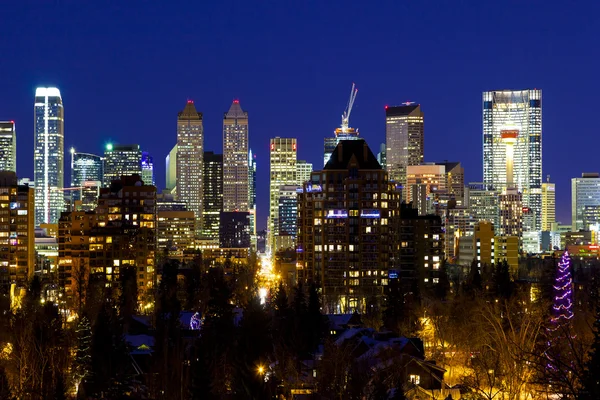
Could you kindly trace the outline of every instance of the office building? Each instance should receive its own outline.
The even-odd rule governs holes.
[[[223,155],[205,151],[203,158],[204,168],[203,172],[204,176],[204,180],[203,193],[204,199],[203,238],[219,239],[219,228],[220,214],[223,210]]]
[[[277,137],[270,140],[270,188],[269,211],[269,221],[268,228],[270,233],[269,244],[269,249],[275,252],[275,237],[277,233],[276,229],[277,223],[279,204],[279,191],[281,186],[288,185],[297,185],[296,173],[297,151],[297,142],[295,138],[281,138]]]
[[[59,89],[53,87],[36,89],[34,111],[35,118],[34,125],[34,169],[35,191],[35,223],[37,227],[43,223],[57,224],[64,206],[63,192],[64,184],[64,110],[61,95]]]
[[[359,134],[358,130],[349,126],[349,120],[353,105],[357,95],[358,89],[355,88],[355,84],[353,84],[347,106],[342,116],[342,119],[340,127],[335,129],[333,137],[328,137],[324,139],[324,166],[326,165],[339,142],[343,140],[359,140]]]
[[[71,188],[80,187],[84,186],[84,182],[98,181],[102,182],[103,178],[104,162],[102,157],[97,155],[86,153],[78,152],[73,148],[70,149],[71,159],[71,180],[70,184]]]
[[[398,106],[386,107],[385,111],[386,115],[386,161],[387,169],[390,175],[390,179],[401,185],[406,185],[406,175],[408,166],[419,165],[424,162],[424,115],[419,104],[408,102]]]
[[[247,212],[222,212],[220,215],[220,219],[219,244],[221,248],[250,248],[251,244],[250,224],[249,213]]]
[[[78,201],[74,201],[72,210],[83,211],[93,211],[97,206],[98,202],[98,198],[100,194],[100,190],[102,187],[102,181],[85,181],[83,186],[79,187],[76,191],[78,197]]]
[[[124,176],[137,175],[142,176],[141,163],[142,153],[139,145],[135,144],[129,145],[117,145],[108,143],[105,148],[104,159],[104,166],[103,187],[109,187],[112,181],[121,179]]]
[[[311,174],[313,170],[313,165],[304,160],[298,160],[296,165],[297,169],[296,168],[297,185],[302,186],[304,182],[309,181]]]
[[[583,173],[581,178],[572,178],[571,183],[572,205],[572,231],[576,232],[577,231],[587,229],[584,225],[584,216],[585,206],[595,206],[600,205],[600,174],[596,173]]]
[[[445,214],[445,220],[444,224],[445,228],[445,255],[448,260],[455,259],[458,255],[459,239],[466,236],[472,236],[475,228],[476,222],[468,207],[462,206],[448,207]]]
[[[502,191],[509,186],[509,175],[513,175],[514,187],[522,194],[524,206],[532,209],[536,219],[536,230],[541,230],[541,216],[542,202],[541,198],[542,182],[542,90],[517,90],[489,91],[483,93],[483,167],[484,183],[488,189]],[[508,160],[509,156],[513,161]]]
[[[257,168],[256,155],[252,153],[252,151],[250,148],[248,156],[248,170],[249,172],[248,177],[249,197],[248,201],[250,217],[251,235],[251,243],[252,247],[256,252],[257,246],[257,229],[256,214],[257,210],[256,203],[256,174]]]
[[[141,163],[141,177],[145,184],[149,185],[156,186],[155,182],[153,164],[153,157],[147,152],[142,152]]]
[[[365,311],[368,301],[381,302],[384,290],[388,283],[388,272],[392,267],[394,257],[393,252],[397,244],[393,228],[399,213],[399,195],[395,190],[395,186],[388,181],[388,173],[383,170],[364,140],[346,140],[339,143],[323,171],[313,171],[310,181],[304,183],[301,191],[298,195],[298,233],[296,250],[298,282],[306,283],[313,282],[322,289],[324,313],[348,313]]]
[[[166,158],[166,176],[165,189],[171,192],[175,192],[176,185],[177,181],[177,145],[175,145],[168,154]]]
[[[203,172],[204,166],[203,159],[204,149],[202,113],[197,112],[193,100],[188,100],[184,110],[178,114],[177,129],[177,143],[176,174],[177,180],[176,191],[178,200],[185,202],[189,210],[194,212],[197,221],[196,230],[197,234],[202,229],[203,207]]]
[[[522,195],[515,189],[508,189],[498,196],[499,210],[499,226],[497,230],[500,236],[514,236],[520,238],[522,237],[523,229],[523,212]]]
[[[248,113],[243,111],[238,100],[234,100],[228,112],[224,113],[223,126],[223,210],[227,212],[240,211],[247,212],[249,209],[248,201],[249,197],[248,177],[249,173],[248,156],[249,152],[248,123]]]
[[[26,186],[18,185],[16,173],[12,171],[1,171],[0,176],[0,212],[2,223],[0,227],[0,285],[3,293],[7,293],[12,284],[19,288],[29,288],[29,280],[33,277],[35,262],[35,253],[34,248],[35,244],[34,223],[34,190]]]
[[[383,143],[381,144],[380,145],[380,150],[378,154],[377,155],[377,159],[380,164],[382,167],[382,168],[387,170],[386,150],[386,145],[387,144]]]
[[[162,206],[158,202],[157,213],[157,248],[158,254],[173,258],[182,259],[185,251],[193,249],[195,245],[195,217],[192,211],[172,209]]]
[[[14,121],[0,121],[0,171],[9,171],[16,172],[16,126]]]
[[[495,228],[498,228],[500,223],[499,214],[499,203],[498,199],[499,193],[495,190],[488,190],[483,183],[470,183],[466,189],[465,196],[467,200],[467,205],[472,215],[476,222],[485,221],[492,223]]]
[[[446,192],[446,177],[444,165],[438,165],[430,163],[432,164],[412,165],[407,166],[406,171],[406,184],[405,189],[406,195],[406,202],[409,203],[413,201],[413,186],[422,186],[425,190],[423,195],[428,196],[433,192]],[[425,214],[428,212],[421,210],[420,214]],[[418,208],[414,204],[412,208]],[[417,198],[414,202],[418,202]]]
[[[434,164],[444,166],[446,192],[456,200],[458,204],[463,205],[465,204],[464,196],[465,194],[464,169],[460,162],[451,162],[446,161]]]
[[[541,231],[551,231],[551,226],[556,220],[556,200],[555,183],[546,182],[542,184],[542,194]]]
[[[278,198],[278,217],[275,228],[276,232],[275,241],[275,247],[277,250],[286,249],[291,249],[295,248],[297,229],[297,191],[300,186],[296,185],[285,185],[280,187]]]

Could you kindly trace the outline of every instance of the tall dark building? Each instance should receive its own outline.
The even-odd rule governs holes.
[[[122,176],[138,175],[142,176],[141,161],[142,153],[139,145],[119,145],[107,144],[105,149],[104,158],[104,174],[103,187],[109,187],[112,181],[121,179]]]
[[[250,216],[249,212],[221,212],[220,217],[220,223],[219,242],[221,248],[250,248]]]
[[[394,227],[399,215],[400,194],[388,179],[388,174],[381,166],[364,140],[342,140],[337,146],[323,170],[312,172],[310,181],[303,184],[302,191],[298,193],[297,273],[299,282],[313,282],[322,288],[324,312],[340,313],[363,312],[371,301],[380,302],[389,278],[388,273],[394,263],[394,251],[398,244]]]
[[[203,170],[204,180],[203,191],[204,201],[203,236],[209,238],[219,239],[219,228],[220,214],[223,210],[223,155],[206,151],[203,157]]]

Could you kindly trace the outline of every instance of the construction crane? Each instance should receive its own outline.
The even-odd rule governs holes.
[[[342,116],[342,120],[341,127],[342,132],[345,133],[348,131],[349,125],[349,119],[352,109],[355,100],[357,95],[358,89],[355,88],[355,83],[353,83],[350,95],[347,106]]]

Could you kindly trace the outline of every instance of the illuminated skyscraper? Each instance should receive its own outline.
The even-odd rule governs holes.
[[[554,222],[556,222],[556,202],[555,183],[546,182],[542,184],[542,207],[541,216],[542,220],[541,225],[541,231],[552,231],[551,227]]]
[[[203,162],[204,166],[203,175],[204,182],[203,191],[204,200],[203,236],[206,238],[219,239],[219,227],[220,215],[223,210],[223,155],[210,152],[204,152]]]
[[[0,121],[0,171],[9,171],[16,172],[16,130],[14,121]]]
[[[204,149],[203,144],[203,124],[202,113],[196,111],[193,101],[189,100],[184,109],[178,114],[177,129],[177,158],[176,162],[177,178],[176,188],[177,188],[177,199],[186,203],[188,210],[194,212],[197,223],[196,229],[199,234],[202,228],[203,206],[203,171],[204,167],[203,160]]]
[[[122,176],[137,175],[141,176],[142,174],[141,163],[142,153],[139,145],[135,144],[131,145],[119,145],[107,144],[105,148],[104,159],[104,169],[103,186],[108,188],[113,180],[120,180]]]
[[[296,165],[297,169],[296,168],[297,185],[302,186],[304,182],[309,181],[310,179],[311,174],[313,170],[313,165],[304,160],[298,160]]]
[[[177,176],[177,145],[175,145],[168,154],[166,158],[166,189],[172,192],[176,188]]]
[[[572,178],[572,231],[576,232],[587,228],[584,223],[584,218],[586,207],[595,206],[600,206],[600,173],[583,173],[581,178]]]
[[[275,244],[275,239],[274,237],[277,233],[274,228],[278,226],[277,222],[279,206],[279,195],[281,186],[288,185],[296,185],[297,140],[294,138],[281,138],[277,137],[270,140],[270,190],[269,213],[269,226],[270,238],[269,243],[273,252],[277,250],[273,248]]]
[[[512,167],[514,185],[518,191],[522,193],[523,205],[532,209],[535,217],[536,230],[541,230],[541,216],[542,202],[541,198],[542,174],[542,90],[527,90],[512,91],[508,90],[483,92],[483,167],[484,183],[488,188],[501,191],[509,186],[507,175]],[[511,151],[513,164],[507,163],[507,155]],[[506,139],[508,134],[512,139],[509,143]],[[506,147],[512,147],[512,151]]]
[[[95,181],[103,182],[103,172],[104,166],[102,157],[97,155],[86,153],[78,152],[72,147],[70,151],[71,157],[71,180],[70,187],[80,187],[84,186],[84,182]]]
[[[257,168],[256,155],[252,153],[252,151],[250,148],[248,156],[248,177],[249,197],[248,201],[250,217],[251,243],[252,247],[256,250],[257,242],[256,211],[256,172]]]
[[[224,114],[223,127],[223,210],[226,212],[238,211],[245,212],[249,210],[248,177],[248,113],[243,111],[238,100],[234,100],[228,112]]]
[[[155,186],[155,181],[153,167],[153,157],[147,152],[142,152],[141,163],[141,176],[143,181],[145,185],[150,185]]]
[[[34,110],[35,114],[34,127],[35,131],[34,150],[35,209],[35,223],[37,227],[43,223],[57,223],[64,206],[63,192],[64,184],[64,110],[59,89],[51,87],[49,88],[36,88]]]
[[[387,169],[390,175],[390,180],[394,180],[397,184],[406,185],[406,170],[407,166],[420,165],[424,159],[424,116],[419,104],[408,102],[398,106],[390,107],[386,106],[386,163]],[[407,192],[403,191],[403,196]]]

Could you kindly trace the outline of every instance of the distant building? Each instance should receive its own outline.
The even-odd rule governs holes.
[[[556,200],[555,184],[547,182],[542,184],[542,196],[541,229],[543,231],[550,231],[552,223],[556,221]]]
[[[147,152],[142,152],[141,163],[141,177],[145,184],[155,186],[154,170],[153,161],[153,157]]]
[[[295,248],[297,231],[297,191],[300,186],[294,185],[285,185],[280,187],[278,198],[278,217],[276,226],[275,247],[276,250]]]
[[[270,140],[270,178],[269,221],[269,249],[275,252],[275,237],[277,234],[276,228],[277,224],[279,205],[279,191],[281,186],[298,184],[296,174],[297,170],[296,166],[297,162],[297,140],[294,138],[281,138],[277,137]]]
[[[498,229],[499,236],[515,236],[521,238],[523,231],[523,214],[522,195],[514,189],[509,189],[501,194],[499,197],[499,207],[500,223]]]
[[[18,185],[16,173],[9,171],[0,172],[0,206],[6,222],[0,225],[0,287],[5,295],[12,284],[19,288],[27,288],[34,272],[35,262],[34,203],[34,190],[26,186]]]
[[[159,206],[157,213],[157,250],[159,255],[164,255],[168,257],[183,257],[183,252],[194,248],[195,244],[195,217],[193,211],[187,211],[168,209]]]
[[[380,164],[382,167],[382,168],[387,170],[386,148],[386,145],[387,144],[383,143],[381,144],[380,145],[380,150],[378,154],[377,155],[377,159]]]
[[[16,173],[16,129],[14,121],[0,121],[0,171],[11,171]]]
[[[177,179],[177,144],[171,150],[167,156],[165,162],[166,160],[166,180],[165,184],[166,184],[165,188],[169,191],[173,191],[176,187]]]
[[[103,181],[103,175],[104,166],[102,157],[97,155],[86,153],[78,152],[72,147],[70,151],[71,155],[71,187],[79,187],[83,186],[85,182],[92,181]]]
[[[142,175],[141,163],[142,153],[139,145],[135,144],[131,145],[119,145],[107,144],[105,148],[104,159],[104,172],[103,187],[109,187],[112,181],[121,179],[122,176],[138,175]]]
[[[406,168],[410,165],[420,165],[424,160],[424,115],[419,104],[409,102],[398,106],[388,107],[387,105],[385,110],[386,118],[386,162],[387,170],[390,175],[390,179],[401,185],[405,185],[407,172]],[[402,192],[404,197],[406,192]]]
[[[203,237],[217,239],[219,238],[219,228],[220,214],[223,210],[223,155],[206,151],[203,159],[204,167],[204,183],[203,190],[204,200]]]
[[[498,228],[500,223],[499,210],[499,192],[495,190],[490,190],[486,189],[484,184],[478,183],[470,183],[466,190],[467,205],[472,215],[476,222],[483,221],[487,221],[493,224],[496,229]]]
[[[229,111],[224,114],[223,125],[223,153],[222,157],[223,171],[223,211],[230,212],[237,211],[246,212],[250,209],[248,203],[249,197],[249,167],[248,163],[249,141],[249,134],[248,113],[243,111],[238,100],[234,100],[231,105]]]
[[[220,215],[220,238],[219,243],[221,248],[250,248],[251,244],[250,237],[250,227],[249,212],[222,212]]]
[[[296,166],[297,167],[296,171],[297,185],[302,186],[304,182],[309,181],[311,174],[313,170],[313,165],[304,160],[298,160]]]
[[[256,176],[257,168],[256,155],[252,153],[252,151],[250,148],[248,156],[248,178],[249,196],[248,203],[250,215],[251,235],[252,248],[256,251],[257,247],[257,227],[256,214],[257,210],[256,201]]]
[[[572,230],[575,231],[587,229],[584,224],[584,216],[585,206],[600,206],[600,174],[596,173],[583,173],[581,178],[572,178],[571,181],[572,205]]]
[[[178,200],[185,202],[189,210],[194,212],[196,219],[196,232],[199,234],[203,226],[203,186],[204,182],[203,177],[204,164],[203,163],[204,145],[203,118],[201,113],[197,111],[192,100],[188,100],[183,111],[178,113],[177,128],[177,142],[176,175],[177,179],[176,190]]]
[[[63,190],[64,186],[64,109],[59,89],[52,87],[36,89],[34,111],[35,115],[34,136],[34,169],[35,191],[35,226],[45,223],[57,224],[64,206]]]
[[[383,170],[364,140],[345,140],[340,142],[323,170],[313,172],[310,181],[304,183],[302,190],[298,195],[297,273],[299,282],[313,282],[322,288],[323,307],[326,312],[341,313],[364,312],[369,301],[381,301],[388,279],[388,271],[392,268],[394,256],[393,252],[398,244],[393,229],[399,208],[399,196],[394,185],[389,183],[387,172]]]
[[[406,167],[406,175],[405,196],[407,204],[413,202],[413,208],[419,210],[419,214],[424,215],[429,213],[426,206],[426,198],[433,192],[446,192],[446,181],[445,168],[443,165],[429,164],[423,164],[421,165],[410,165]]]

